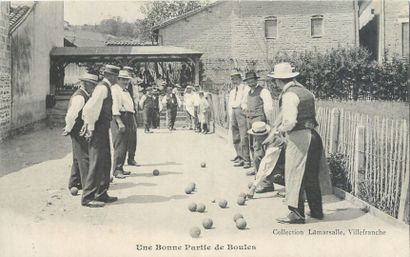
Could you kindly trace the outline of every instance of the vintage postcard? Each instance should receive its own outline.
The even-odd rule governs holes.
[[[409,178],[410,174],[409,111],[409,2],[405,0],[246,0],[46,1],[1,1],[0,6],[0,257],[99,257],[154,256],[339,257],[350,256],[373,257],[409,257]]]

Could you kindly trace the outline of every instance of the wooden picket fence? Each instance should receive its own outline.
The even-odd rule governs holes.
[[[394,217],[409,224],[409,166],[410,162],[409,131],[407,120],[396,120],[385,117],[369,116],[362,113],[347,111],[337,108],[318,107],[317,110],[318,130],[322,137],[324,146],[328,156],[334,153],[342,154],[345,159],[348,179],[352,189],[350,193]],[[227,129],[229,125],[227,105],[228,101],[227,95],[218,95],[213,95],[215,119],[216,124]],[[276,106],[275,113],[280,112]]]

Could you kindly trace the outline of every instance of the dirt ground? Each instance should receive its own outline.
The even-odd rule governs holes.
[[[70,151],[71,141],[60,136],[60,130],[44,129],[12,139],[1,146],[0,159],[0,171],[3,175],[0,179],[0,256],[14,257],[35,256],[44,257],[53,256],[98,256],[102,257],[137,256],[325,256],[377,256],[402,257],[409,256],[409,245],[408,226],[394,226],[378,219],[346,201],[330,196],[324,198],[325,219],[321,221],[308,218],[305,225],[279,225],[275,219],[287,215],[287,209],[281,198],[272,193],[258,194],[254,200],[247,201],[246,206],[237,206],[236,201],[239,193],[246,191],[250,177],[245,176],[245,170],[233,167],[229,160],[233,155],[232,147],[216,135],[199,135],[189,131],[169,132],[165,130],[156,130],[154,134],[138,133],[137,160],[142,167],[124,167],[133,173],[124,180],[116,180],[111,184],[109,195],[118,196],[120,200],[97,210],[80,206],[80,196],[71,196],[66,188],[72,159]],[[242,213],[247,223],[247,229],[238,231],[232,217],[237,213]],[[385,235],[351,235],[348,229],[363,229],[375,231],[384,231]],[[192,202],[206,204],[206,213],[190,212],[187,207]],[[199,238],[191,238],[188,231],[195,226],[200,227],[202,232]],[[213,228],[205,231],[201,224],[203,219],[208,217],[213,220]],[[184,189],[191,182],[196,183],[197,190],[191,195],[185,194]],[[309,232],[330,230],[338,235],[325,235],[309,234]],[[215,202],[221,199],[228,200],[228,208],[222,209]],[[152,169],[160,170],[160,176],[152,176]],[[200,162],[206,162],[206,168],[200,168]]]

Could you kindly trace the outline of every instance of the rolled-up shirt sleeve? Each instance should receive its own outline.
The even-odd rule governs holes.
[[[121,93],[116,86],[113,86],[111,92],[112,90],[112,101],[113,99],[112,108],[112,115],[114,116],[118,116],[120,115],[121,97]]]
[[[88,125],[88,129],[92,131],[94,130],[95,124],[99,117],[104,99],[108,96],[108,92],[106,87],[103,85],[97,85],[93,92],[91,97],[85,105],[83,109],[83,117],[84,123]]]
[[[286,92],[282,97],[282,111],[281,109],[282,117],[282,121],[280,127],[279,125],[279,130],[284,132],[291,131],[295,126],[297,122],[298,109],[297,108],[299,104],[300,101],[297,95],[292,92]]]
[[[143,95],[140,100],[139,103],[140,108],[143,109],[145,100],[146,100],[146,95]]]
[[[263,105],[266,118],[269,125],[273,125],[272,123],[274,122],[273,111],[273,101],[272,97],[270,93],[267,89],[263,89],[260,94],[260,96],[262,99],[264,104]]]
[[[72,129],[75,123],[79,113],[84,106],[85,102],[84,97],[80,96],[81,95],[76,95],[71,99],[69,108],[65,117],[65,121],[66,125],[65,127],[65,131],[70,132]]]

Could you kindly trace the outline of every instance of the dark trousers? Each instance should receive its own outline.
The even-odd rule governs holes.
[[[152,114],[152,127],[155,128],[159,128],[160,124],[160,116],[159,109],[155,108],[154,107]]]
[[[135,160],[135,156],[137,145],[137,129],[135,126],[135,129],[133,133],[130,133],[129,137],[128,150],[127,148],[128,156],[128,162]],[[134,118],[136,121],[135,117],[134,115]]]
[[[167,110],[168,127],[169,129],[173,129],[175,124],[177,113],[177,108],[170,108],[168,109]]]
[[[149,131],[152,125],[153,125],[154,109],[155,108],[145,107],[143,110],[143,115],[145,131]]]
[[[130,112],[122,112],[120,117],[125,126],[125,132],[120,132],[117,122],[113,119],[111,123],[111,128],[113,139],[114,156],[113,163],[114,171],[114,175],[119,172],[123,171],[123,166],[125,162],[127,151],[129,149],[129,145],[132,143],[130,139],[135,135],[135,127],[134,114]]]
[[[194,120],[194,118],[187,110],[186,112],[186,120],[187,124],[190,129],[194,127],[193,126],[192,124]]]
[[[79,135],[71,135],[72,144],[73,160],[69,182],[69,188],[73,187],[77,187],[78,189],[82,189],[82,181],[85,181],[88,173],[89,161],[88,144],[84,137],[80,137]]]
[[[201,131],[201,123],[199,121],[199,106],[195,106],[194,109],[194,114],[195,112],[194,119],[195,128],[197,131]]]
[[[246,162],[250,162],[249,138],[247,131],[247,121],[245,116],[240,108],[234,108],[232,111],[232,117],[231,122],[233,142],[234,143],[237,154],[239,156]]]
[[[88,153],[89,151],[89,166],[88,173],[86,177],[85,181],[83,181],[83,191],[82,202],[83,204],[99,198],[107,194],[110,182],[111,156],[110,152],[109,129],[109,124],[99,124],[97,123],[95,127],[91,141],[89,144]]]
[[[319,172],[320,160],[323,149],[322,141],[320,136],[315,130],[311,130],[312,135],[310,145],[308,151],[306,163],[305,170],[300,190],[299,197],[298,208],[288,207],[292,211],[297,211],[300,215],[305,216],[304,205],[304,191],[306,195],[311,215],[318,216],[323,215],[322,200],[321,189],[320,191]]]

